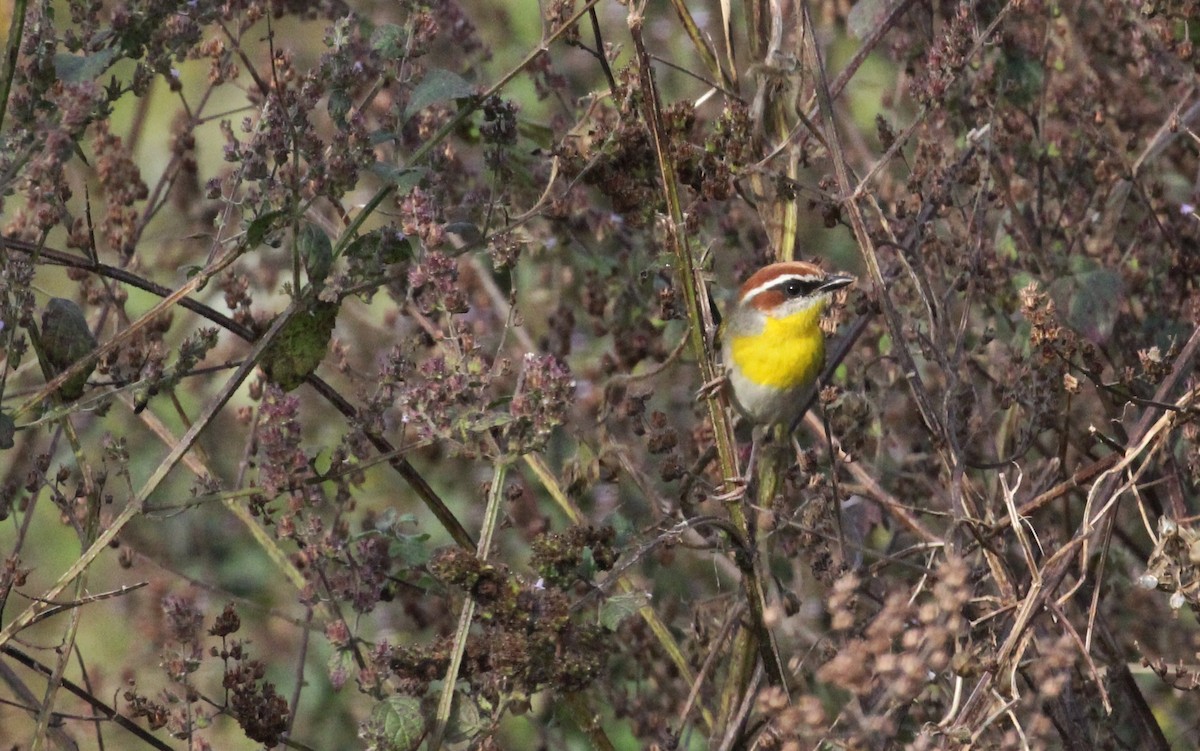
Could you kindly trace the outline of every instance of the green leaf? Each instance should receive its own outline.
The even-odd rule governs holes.
[[[470,413],[462,416],[454,423],[462,434],[467,435],[474,433],[485,432],[511,424],[514,418],[509,414],[489,413]]]
[[[1010,234],[1000,229],[995,242],[996,253],[997,257],[1009,261],[1015,261],[1018,257],[1018,251],[1015,238]]]
[[[307,310],[298,312],[287,322],[263,357],[260,364],[269,379],[285,391],[290,391],[296,388],[316,369],[326,355],[339,308],[337,303],[317,301]]]
[[[91,353],[97,347],[97,342],[90,329],[83,311],[74,302],[61,298],[51,298],[43,312],[41,324],[41,341],[44,354],[53,373],[48,374],[51,378],[64,371],[77,361]],[[64,383],[58,392],[64,401],[73,401],[82,395],[88,379],[96,367],[94,363]]]
[[[389,540],[389,555],[400,559],[406,568],[413,568],[422,566],[428,562],[431,556],[428,544],[431,535],[424,533],[408,533],[402,530],[405,525],[416,527],[417,523],[415,515],[408,513],[401,513],[394,509],[386,509],[376,522],[376,529],[357,535],[354,539],[372,534],[381,535]]]
[[[607,599],[600,608],[599,619],[602,626],[611,631],[616,631],[622,621],[636,614],[639,609],[649,604],[651,597],[647,592],[636,591],[624,594],[616,595]]]
[[[332,243],[322,228],[311,222],[304,222],[301,227],[296,239],[296,247],[305,266],[310,283],[317,287],[321,286],[327,277],[332,266],[333,258]]]
[[[1077,274],[1068,283],[1071,289],[1066,318],[1068,325],[1095,343],[1103,343],[1111,337],[1125,296],[1123,280],[1119,273],[1106,267]]]
[[[482,232],[474,222],[461,221],[447,222],[443,227],[445,232],[454,234],[461,238],[464,245],[481,242],[484,236]]]
[[[523,137],[531,141],[538,146],[545,149],[552,148],[555,144],[555,132],[551,127],[537,123],[531,122],[521,119],[518,123],[518,133]]]
[[[383,56],[389,58],[400,58],[404,56],[408,43],[409,34],[401,27],[394,24],[380,24],[372,33],[370,42],[372,48]]]
[[[356,239],[346,248],[345,253],[347,257],[364,261],[378,262],[384,264],[401,263],[412,259],[412,247],[408,238],[397,234],[394,230],[380,230],[372,231]]]
[[[1006,47],[997,67],[997,74],[1004,83],[1004,94],[1016,104],[1027,104],[1035,100],[1041,94],[1043,87],[1044,72],[1041,60],[1015,52],[1015,47]]]
[[[476,93],[476,87],[457,74],[444,69],[435,68],[428,71],[425,77],[413,92],[405,112],[406,118],[434,104],[473,97]]]
[[[15,421],[8,413],[0,412],[0,450],[12,449],[15,444],[14,440],[15,430]]]
[[[427,542],[430,538],[430,534],[421,534],[417,535],[398,535],[394,537],[389,546],[389,555],[398,559],[407,568],[414,568],[423,566],[429,562],[431,555]]]
[[[118,50],[114,48],[107,48],[89,55],[81,56],[68,53],[62,53],[54,56],[54,66],[58,79],[65,83],[80,83],[95,80],[110,66],[118,54]]]
[[[473,739],[486,730],[489,724],[480,707],[473,696],[461,691],[455,691],[451,714],[446,731],[445,741],[449,743],[460,743]]]
[[[423,167],[398,167],[380,162],[376,162],[369,170],[382,179],[394,185],[400,193],[405,193],[410,189],[420,184],[428,171]]]
[[[885,20],[890,9],[890,0],[860,0],[851,7],[846,19],[847,30],[851,36],[860,41],[865,39]]]
[[[879,339],[877,347],[879,355],[885,357],[891,354],[892,350],[892,339],[890,334],[882,334]]]
[[[337,649],[332,653],[327,661],[326,670],[334,684],[335,690],[339,690],[353,670],[355,666],[351,653],[348,649]]]
[[[352,107],[353,103],[348,91],[341,89],[335,89],[330,91],[327,103],[327,110],[334,123],[343,128],[347,126],[347,117]]]
[[[275,221],[285,213],[281,210],[275,210],[266,213],[258,217],[251,222],[247,229],[246,238],[247,247],[252,248],[256,247],[262,244],[268,235],[274,228]]]
[[[396,695],[387,698],[375,705],[372,709],[370,717],[364,724],[361,734],[367,741],[367,751],[415,751],[423,741],[426,733],[426,719],[422,713],[420,699],[406,695]]]
[[[373,146],[398,140],[397,134],[393,131],[381,128],[370,131],[369,138],[369,143]]]
[[[579,578],[585,581],[591,581],[597,572],[598,568],[592,547],[585,547],[581,551],[579,564],[576,573]]]
[[[412,513],[402,513],[394,508],[387,508],[379,516],[376,526],[382,531],[392,533],[400,527],[404,525],[416,525],[418,522],[416,515]]]

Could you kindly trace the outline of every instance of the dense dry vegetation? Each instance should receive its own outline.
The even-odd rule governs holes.
[[[1195,690],[1200,687],[1200,458],[1195,361],[1200,341],[1200,86],[1195,2],[1060,2],[599,2],[192,0],[17,2],[10,17],[0,135],[0,346],[0,743],[7,748],[613,748],[1189,748],[1200,744]],[[756,266],[795,256],[859,276],[830,313],[831,373],[781,472],[768,460],[741,484],[752,440],[719,391],[696,397],[715,375],[713,306]]]

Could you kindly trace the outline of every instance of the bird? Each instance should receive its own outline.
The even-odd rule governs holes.
[[[830,302],[832,293],[853,283],[856,277],[838,273],[827,273],[815,264],[799,261],[785,261],[770,264],[753,273],[740,288],[725,317],[720,334],[722,357],[732,403],[752,424],[793,431],[816,388],[825,361],[825,337],[820,325],[821,315]]]

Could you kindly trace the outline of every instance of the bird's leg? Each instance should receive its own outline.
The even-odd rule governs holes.
[[[720,374],[702,385],[696,392],[696,400],[700,401],[715,397],[725,387],[728,382],[728,375],[722,367]]]
[[[731,490],[718,496],[714,496],[714,500],[720,500],[724,501],[737,500],[743,497],[755,476],[762,453],[765,449],[763,443],[769,443],[771,439],[761,426],[757,426],[752,430],[750,452],[744,469],[737,477],[727,478],[726,483],[736,486]]]
[[[726,478],[725,484],[732,488],[711,498],[723,502],[739,500],[745,495],[748,479],[751,475],[747,472],[734,477]],[[701,385],[696,394],[697,401],[707,400],[716,396],[727,387],[729,381],[728,374],[722,366],[718,375],[709,381]],[[754,448],[752,443],[751,456],[752,463],[754,455]]]
[[[724,502],[739,500],[744,497],[752,478],[757,461],[760,441],[762,437],[759,431],[756,427],[752,433],[750,452],[745,470],[734,477],[726,478],[726,485],[733,486],[730,490],[712,497],[713,500]]]
[[[744,481],[748,484],[749,478],[754,477],[754,473],[756,468],[762,441],[764,440],[764,435],[762,431],[756,429],[752,431],[751,446],[746,468],[743,474]]]
[[[725,492],[711,496],[711,500],[723,503],[738,501],[746,495],[747,481],[746,477],[733,477],[726,479],[725,484],[733,487]]]

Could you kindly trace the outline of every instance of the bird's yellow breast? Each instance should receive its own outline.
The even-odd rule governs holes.
[[[816,304],[785,318],[766,318],[760,333],[735,335],[730,343],[733,362],[745,378],[758,385],[785,390],[806,388],[814,382],[823,366],[825,352],[824,337],[819,325],[823,305]]]

